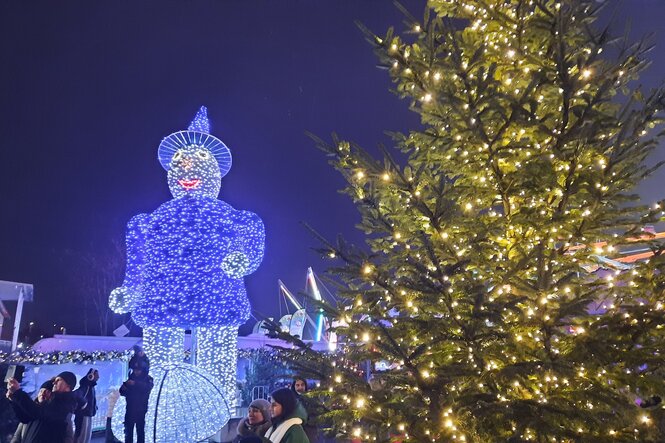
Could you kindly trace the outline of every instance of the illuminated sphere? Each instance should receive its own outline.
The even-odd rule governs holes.
[[[146,442],[155,443],[185,443],[201,441],[214,434],[226,425],[232,415],[223,394],[224,390],[217,379],[200,368],[184,363],[179,363],[160,367],[151,368],[151,375],[154,379],[154,387],[150,395],[148,411],[146,415],[145,434]],[[124,434],[124,416],[126,405],[124,397],[120,398],[113,413],[112,429],[115,436],[121,438]]]

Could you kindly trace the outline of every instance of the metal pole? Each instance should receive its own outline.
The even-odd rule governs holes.
[[[18,339],[21,319],[24,300],[24,289],[22,286],[19,291],[19,295],[18,297],[16,314],[14,322],[13,334],[12,343],[12,351],[16,350],[18,343]]]
[[[197,329],[199,328],[193,327],[191,329],[190,353],[190,363],[194,366],[196,366],[197,362],[197,353],[198,349],[197,336]]]

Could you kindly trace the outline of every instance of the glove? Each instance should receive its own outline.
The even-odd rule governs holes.
[[[129,289],[125,287],[120,287],[113,290],[110,295],[109,300],[109,308],[114,312],[118,314],[124,314],[130,312],[132,307],[133,298],[131,293]]]
[[[239,278],[245,275],[246,272],[249,267],[249,261],[245,254],[241,252],[232,252],[224,258],[221,266],[223,271],[229,276],[235,278]]]

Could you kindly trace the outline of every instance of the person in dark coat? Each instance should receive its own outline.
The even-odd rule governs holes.
[[[133,443],[134,428],[136,427],[137,443],[145,443],[145,416],[147,412],[150,393],[153,387],[153,379],[149,374],[149,365],[148,358],[142,350],[138,349],[130,360],[129,364],[130,372],[128,380],[124,382],[119,391],[121,396],[126,397],[126,410],[124,422],[125,434],[125,443]]]
[[[49,399],[39,403],[34,402],[29,395],[20,389],[20,384],[13,378],[7,381],[7,396],[20,422],[28,424],[22,443],[66,443],[68,430],[71,423],[71,416],[78,405],[76,396],[72,391],[76,384],[76,376],[68,370],[61,373],[53,379],[53,385],[52,394]]]
[[[248,416],[238,423],[237,430],[238,435],[234,441],[234,443],[239,443],[246,441],[247,437],[254,436],[262,437],[271,426],[270,413],[271,404],[267,400],[261,399],[256,399],[248,406]]]
[[[303,421],[303,425],[302,426],[310,441],[312,443],[316,442],[318,438],[318,429],[314,423],[315,417],[313,413],[313,408],[309,399],[302,395],[308,391],[308,386],[307,381],[304,377],[296,376],[294,378],[290,388],[295,394],[298,400],[298,405],[296,409],[296,416],[300,417]]]
[[[10,443],[24,443],[27,435],[35,432],[31,429],[36,426],[37,426],[38,422],[34,420],[28,423],[22,423],[20,422]],[[48,380],[41,385],[37,396],[34,401],[38,404],[43,403],[49,399],[52,393],[53,385],[53,380]]]
[[[90,443],[92,432],[92,417],[96,416],[97,408],[95,387],[99,378],[99,374],[97,370],[91,368],[88,372],[85,377],[81,378],[79,384],[79,388],[74,391],[78,398],[80,406],[75,413],[75,443]]]

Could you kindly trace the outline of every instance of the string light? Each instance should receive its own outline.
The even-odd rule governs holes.
[[[235,397],[235,375],[237,355],[237,327],[249,319],[250,309],[243,278],[257,269],[263,257],[265,232],[261,218],[250,212],[237,210],[217,198],[221,185],[221,178],[230,170],[231,158],[229,150],[220,140],[211,135],[206,108],[202,106],[187,130],[174,133],[165,138],[160,145],[158,159],[167,172],[168,184],[173,197],[150,214],[138,214],[128,223],[127,240],[127,267],[123,286],[111,292],[109,307],[117,313],[131,312],[135,323],[144,328],[145,351],[154,366],[161,367],[182,362],[185,329],[196,329],[197,362],[221,383],[220,393],[229,405]],[[179,438],[164,441],[194,441]],[[173,416],[174,427],[180,423]]]
[[[348,287],[341,291],[344,321],[338,343],[360,367],[367,361],[381,360],[369,383],[375,397],[363,396],[364,382],[336,367],[325,390],[338,416],[332,417],[340,433],[370,441],[389,438],[404,441],[601,441],[612,435],[618,441],[661,441],[652,417],[635,407],[630,396],[663,392],[663,381],[638,368],[648,359],[650,369],[662,365],[662,308],[663,264],[643,263],[606,271],[601,254],[619,258],[626,238],[616,232],[663,216],[630,207],[622,196],[640,180],[639,165],[656,144],[657,138],[640,141],[659,120],[650,113],[661,97],[656,94],[622,115],[614,97],[635,78],[645,57],[639,45],[630,46],[625,60],[600,60],[597,33],[587,21],[593,1],[562,0],[558,2],[443,0],[433,2],[436,14],[453,22],[431,20],[412,45],[396,36],[380,44],[381,64],[397,68],[388,71],[400,91],[420,114],[424,128],[411,131],[398,143],[407,164],[391,164],[390,184],[384,174],[387,162],[368,162],[364,152],[330,150],[336,167],[344,172],[360,212],[370,251],[336,253],[346,264],[338,274]],[[430,401],[447,401],[453,405],[443,417],[431,416]],[[609,241],[601,246],[591,246],[596,238]],[[646,250],[661,245],[645,241]],[[611,414],[612,429],[603,425]]]
[[[237,345],[238,329],[234,326],[213,326],[211,327],[202,327],[197,329],[196,333],[197,351],[196,349],[197,366],[203,369],[220,381],[226,403],[231,408],[235,407],[235,396],[237,380]]]

